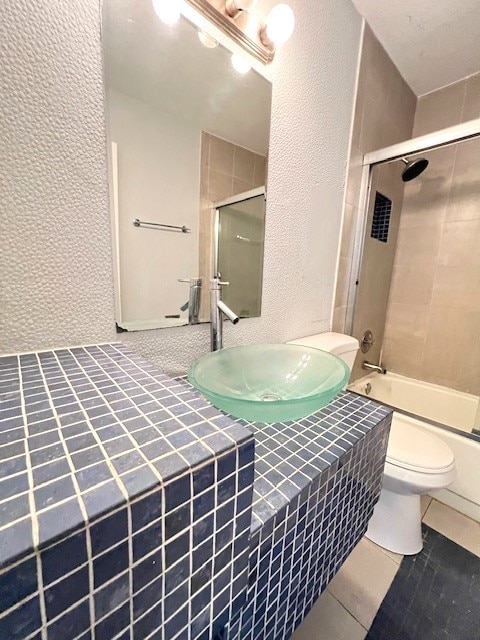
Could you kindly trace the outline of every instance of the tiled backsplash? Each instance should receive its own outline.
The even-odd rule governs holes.
[[[148,640],[163,632],[162,639],[209,640],[222,636],[231,640],[283,640],[297,626],[363,533],[379,493],[391,412],[354,394],[343,393],[325,409],[305,419],[289,424],[261,425],[234,420],[211,406],[183,380],[173,380],[121,345],[114,344],[0,358],[0,492],[0,630],[0,637],[16,640]],[[254,493],[252,497],[254,436],[256,441]]]

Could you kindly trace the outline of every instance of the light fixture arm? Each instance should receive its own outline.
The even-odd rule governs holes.
[[[285,4],[276,5],[270,13],[266,25],[252,10],[258,0],[184,0],[210,20],[214,25],[220,29],[250,55],[265,64],[271,63],[275,54],[275,46],[287,40],[293,30],[294,19],[292,10]],[[280,24],[281,19],[285,20],[285,15],[289,11],[290,24]],[[278,41],[272,34],[279,35]],[[245,19],[241,18],[245,14]],[[252,28],[256,24],[256,29]]]
[[[243,11],[248,10],[256,4],[256,0],[225,0],[225,11],[232,19],[239,15]]]
[[[225,9],[227,14],[232,18],[236,16],[241,10],[236,7],[236,5],[235,0],[226,0],[225,3]]]
[[[267,25],[263,24],[260,29],[259,34],[260,40],[264,46],[268,49],[273,52],[275,51],[275,43],[268,37],[267,30]]]

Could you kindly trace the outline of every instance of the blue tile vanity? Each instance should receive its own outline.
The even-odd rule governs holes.
[[[271,425],[254,424],[226,416],[207,402],[184,379],[172,379],[119,343],[0,358],[0,639],[5,640],[126,640],[169,639],[287,640],[363,534],[379,495],[391,415],[390,410],[355,394],[342,393],[324,409],[297,422]]]

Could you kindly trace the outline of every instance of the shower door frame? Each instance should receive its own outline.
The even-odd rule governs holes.
[[[359,214],[355,222],[355,232],[354,249],[348,289],[348,297],[345,321],[345,333],[353,336],[353,327],[359,280],[362,264],[369,203],[373,168],[378,165],[398,161],[404,157],[448,146],[474,138],[480,137],[480,118],[421,136],[367,153],[363,156],[361,185],[359,196]]]
[[[220,228],[220,209],[223,207],[242,202],[261,196],[266,200],[266,190],[265,185],[257,188],[231,196],[221,201],[214,203],[215,216],[214,217],[213,244],[213,271],[214,277],[220,277],[218,274],[219,252]]]

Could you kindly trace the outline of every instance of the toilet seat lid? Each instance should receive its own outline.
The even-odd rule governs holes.
[[[448,445],[440,439],[410,424],[402,424],[402,418],[395,420],[395,415],[392,424],[387,451],[387,461],[395,466],[427,473],[444,471],[452,466],[454,462],[454,454]]]

